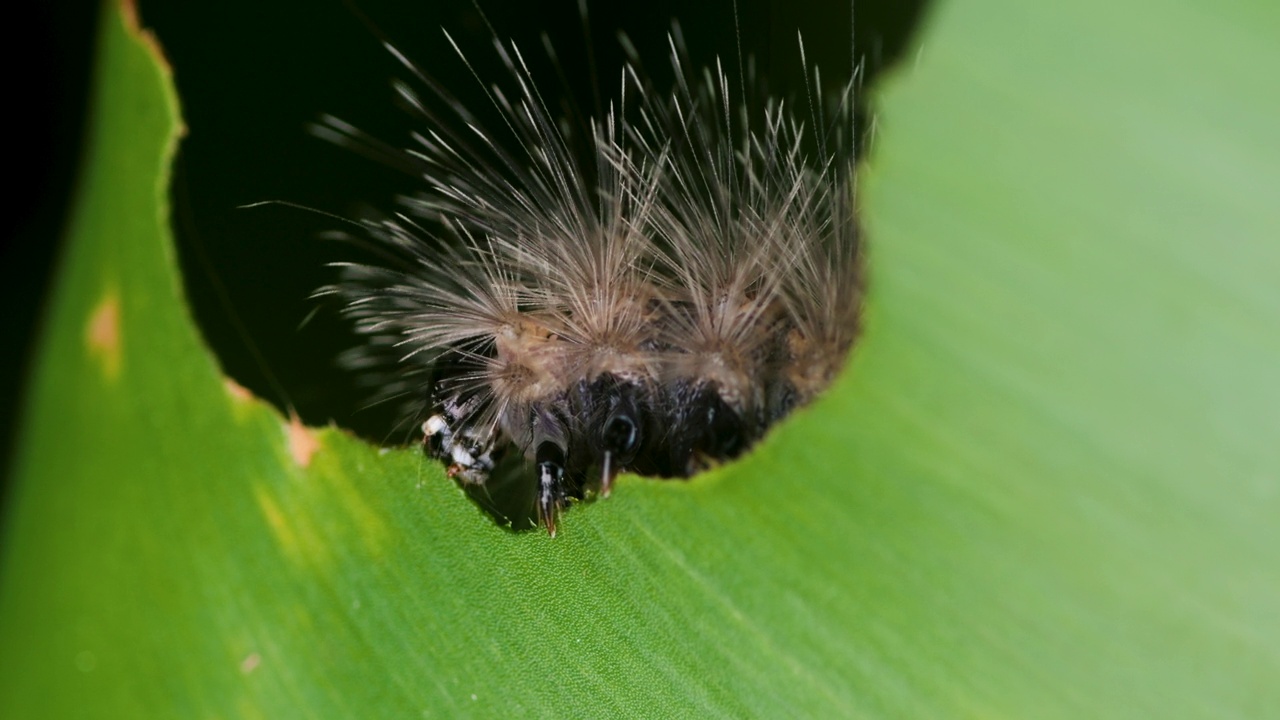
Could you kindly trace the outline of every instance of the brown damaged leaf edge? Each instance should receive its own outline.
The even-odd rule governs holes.
[[[312,457],[319,449],[321,444],[312,430],[304,425],[296,413],[291,413],[289,421],[286,427],[290,452],[293,459],[300,467],[307,468],[310,464]]]
[[[142,27],[136,0],[119,0],[118,5],[126,30],[144,44],[168,79],[172,82],[173,70],[156,35],[149,29]],[[295,413],[291,412],[284,426],[290,456],[301,468],[307,468],[320,445],[313,428],[307,427]],[[104,366],[109,375],[114,375],[119,365],[118,337],[114,337],[115,346],[103,347],[102,328],[107,320],[112,321],[111,328],[118,336],[118,298],[110,297],[111,306],[102,308],[94,316],[89,340],[94,347],[104,353]],[[235,403],[264,402],[254,394],[223,372],[224,388]],[[171,166],[178,144],[188,131],[180,110],[180,100],[174,91],[172,98],[179,110],[175,115],[178,121],[168,154],[168,162]],[[168,196],[170,175],[166,171],[164,186],[158,190],[164,195],[163,207],[169,208]],[[210,351],[204,337],[199,335],[206,351],[216,359],[216,355]],[[180,286],[178,295],[186,301],[185,288]],[[99,315],[108,310],[115,314],[105,319]],[[165,218],[165,224],[171,226],[170,218]]]
[[[162,46],[152,31],[141,26],[141,22],[137,7],[136,0],[118,0],[118,5],[125,24],[126,30],[145,44],[167,76],[171,78],[173,73],[172,66],[165,55]],[[178,132],[180,136],[185,135],[186,131],[185,123],[179,125]]]

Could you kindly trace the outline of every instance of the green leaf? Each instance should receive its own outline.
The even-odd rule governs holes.
[[[167,69],[126,11],[107,12],[101,39],[93,133],[26,412],[0,571],[0,716],[537,716],[1254,717],[1280,714],[1280,333],[1280,142],[1280,99],[1271,76],[1280,63],[1280,5],[1237,1],[1029,4],[1006,0],[959,0],[938,6],[917,57],[879,95],[879,132],[862,199],[873,250],[868,331],[843,381],[743,461],[685,483],[624,478],[612,499],[572,509],[558,538],[500,530],[415,450],[380,451],[333,429],[301,429],[222,378],[184,308],[167,222],[168,167],[181,126]]]

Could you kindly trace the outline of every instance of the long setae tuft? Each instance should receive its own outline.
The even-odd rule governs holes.
[[[393,86],[421,124],[410,146],[396,152],[338,119],[323,117],[316,134],[414,168],[423,186],[385,217],[362,221],[364,240],[378,250],[378,262],[342,264],[338,281],[316,294],[335,297],[366,341],[343,360],[377,384],[379,401],[404,402],[406,420],[421,428],[427,446],[462,483],[482,487],[504,466],[528,477],[533,516],[552,532],[563,504],[593,488],[606,495],[619,471],[680,478],[742,453],[773,424],[820,393],[841,369],[858,333],[863,284],[859,231],[855,211],[854,82],[830,102],[817,101],[801,116],[780,99],[749,100],[745,79],[736,88],[721,67],[691,70],[677,25],[670,38],[673,90],[659,91],[634,62],[625,66],[618,100],[577,126],[551,110],[517,45],[493,42],[508,75],[506,86],[490,85],[472,71],[501,122],[495,130],[389,44],[388,48],[417,81]],[[445,35],[469,70],[466,55]]]

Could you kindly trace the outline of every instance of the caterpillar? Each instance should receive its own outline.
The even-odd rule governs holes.
[[[414,80],[394,82],[396,96],[415,115],[418,128],[405,148],[389,146],[335,117],[323,116],[314,130],[323,137],[406,163],[422,184],[414,194],[399,198],[392,212],[360,221],[362,239],[378,253],[378,261],[341,263],[337,281],[316,293],[336,300],[363,340],[342,361],[376,385],[379,400],[401,402],[427,449],[463,487],[484,489],[505,474],[530,492],[529,518],[555,535],[559,515],[570,499],[608,495],[619,472],[680,479],[741,455],[779,421],[820,394],[840,371],[859,333],[864,283],[862,241],[856,214],[855,78],[833,97],[824,97],[816,67],[805,104],[762,94],[751,66],[733,79],[718,60],[712,68],[692,68],[678,23],[668,42],[673,87],[658,89],[631,48],[613,99],[599,111],[572,119],[556,111],[518,46],[495,39],[492,46],[505,69],[504,85],[481,78],[448,31],[443,34],[481,87],[501,122],[487,127],[474,112],[389,43],[384,44]]]

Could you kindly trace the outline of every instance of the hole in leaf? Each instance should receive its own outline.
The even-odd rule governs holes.
[[[407,75],[360,20],[341,3],[259,3],[231,0],[212,4],[141,3],[143,22],[154,28],[173,66],[189,133],[182,143],[173,186],[174,223],[185,285],[197,321],[225,371],[236,382],[314,426],[332,421],[377,444],[404,444],[420,440],[418,425],[402,423],[395,405],[367,407],[368,390],[335,362],[340,352],[361,342],[332,305],[309,299],[312,292],[336,278],[326,263],[352,259],[352,247],[320,239],[340,225],[333,218],[275,204],[242,210],[243,205],[280,200],[355,219],[369,208],[389,209],[395,195],[414,191],[414,178],[311,136],[304,127],[327,112],[396,147],[406,144],[416,121],[395,104],[390,83]],[[625,29],[659,88],[670,82],[667,39],[673,17],[680,21],[695,67],[709,66],[718,54],[729,68],[736,67],[738,47],[732,2],[665,2],[637,4],[591,2],[591,47],[598,70],[596,82],[604,99],[615,96],[623,55],[615,35]],[[803,72],[795,42],[797,28],[804,33],[808,64],[821,67],[825,84],[840,84],[848,77],[850,8],[844,0],[803,3],[741,0],[737,11],[743,53],[753,55],[773,94],[803,97]],[[469,108],[488,104],[439,30],[447,27],[484,80],[509,77],[496,59],[484,21],[469,0],[445,3],[427,13],[384,0],[363,0],[357,6],[397,48],[450,87]],[[576,2],[499,0],[480,4],[502,38],[516,41],[531,63],[545,62],[540,36],[544,30],[559,54],[574,95],[583,108],[591,108],[592,84]],[[857,4],[857,46],[866,61],[867,86],[904,51],[925,3],[860,0]],[[533,490],[510,473],[499,474],[472,495],[493,514],[524,526]],[[553,70],[548,66],[533,68],[543,91],[562,92]]]

